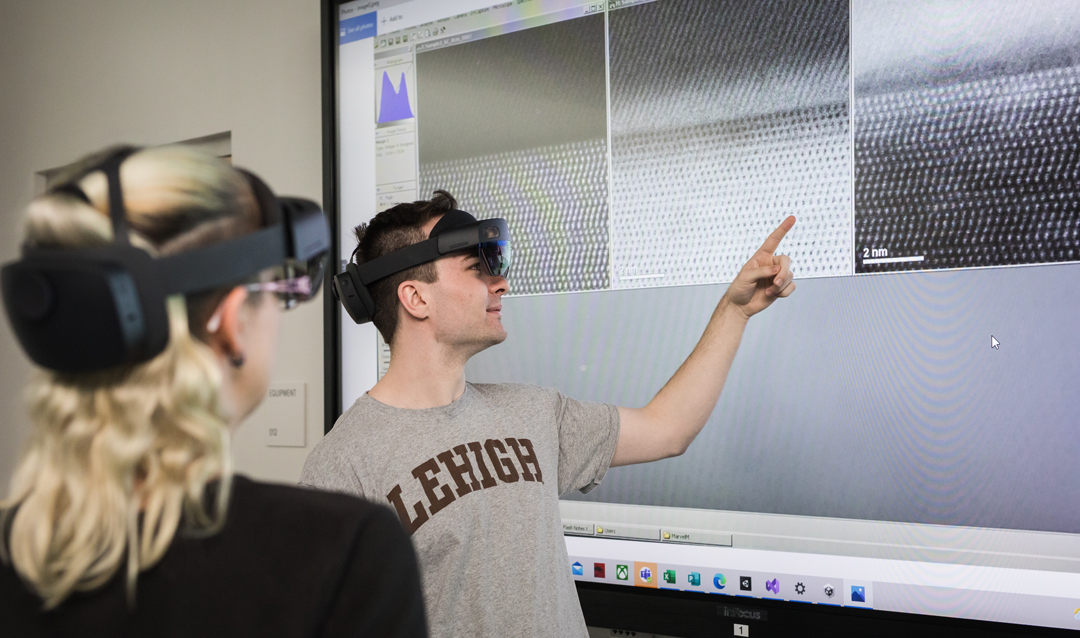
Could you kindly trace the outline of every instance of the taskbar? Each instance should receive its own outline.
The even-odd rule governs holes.
[[[715,595],[732,614],[753,614],[743,606],[749,599],[783,601],[813,605],[916,614],[1039,627],[1080,630],[1080,574],[941,564],[714,547],[694,547],[586,537],[566,536],[569,566],[574,581]]]

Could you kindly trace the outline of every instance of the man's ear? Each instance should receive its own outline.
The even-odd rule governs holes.
[[[407,313],[416,319],[421,320],[426,319],[430,313],[430,308],[426,296],[429,290],[423,283],[413,280],[407,280],[399,285],[397,292],[399,301]]]
[[[244,331],[242,312],[243,307],[248,297],[248,291],[242,287],[235,287],[221,301],[207,324],[207,343],[215,352],[231,359],[243,356],[244,349],[243,345]]]

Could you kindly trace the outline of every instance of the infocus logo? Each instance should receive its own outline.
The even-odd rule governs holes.
[[[765,610],[749,609],[736,607],[720,606],[718,609],[718,615],[733,619],[767,621],[767,613]]]

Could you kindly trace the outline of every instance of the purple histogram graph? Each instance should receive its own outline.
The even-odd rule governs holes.
[[[388,74],[385,70],[382,77],[382,86],[379,111],[377,122],[379,124],[412,118],[414,115],[410,107],[408,89],[404,72],[401,73],[399,88],[395,89]]]

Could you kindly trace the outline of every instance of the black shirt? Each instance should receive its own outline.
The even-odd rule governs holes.
[[[43,612],[41,599],[29,591],[9,563],[0,563],[0,636],[198,636],[343,637],[347,636],[416,637],[428,635],[415,553],[395,514],[385,507],[348,496],[255,482],[237,475],[234,480],[225,526],[215,535],[196,539],[179,532],[161,561],[138,577],[134,608],[128,606],[123,564],[110,582],[94,592],[73,594],[54,610]]]

